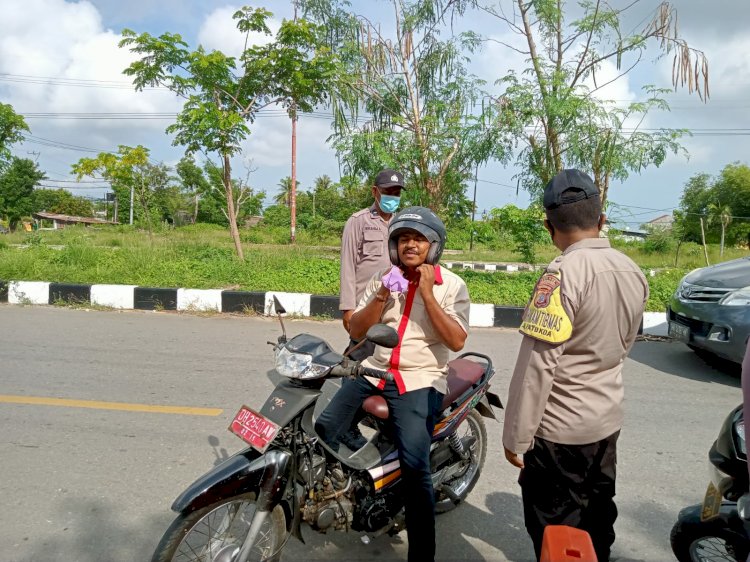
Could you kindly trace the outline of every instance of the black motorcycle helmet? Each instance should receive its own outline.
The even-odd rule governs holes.
[[[425,263],[433,265],[437,264],[442,254],[446,238],[446,229],[440,218],[430,209],[422,207],[409,207],[397,213],[392,219],[389,227],[388,244],[389,256],[392,264],[399,265],[398,248],[398,238],[401,232],[409,230],[414,230],[425,236],[431,244]]]

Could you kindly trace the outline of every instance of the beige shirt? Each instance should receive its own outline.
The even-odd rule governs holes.
[[[561,344],[549,344],[524,335],[510,386],[503,433],[503,445],[517,454],[525,453],[532,445],[535,436],[560,444],[582,445],[596,442],[620,430],[623,420],[622,404],[624,393],[622,375],[623,362],[633,344],[639,328],[648,294],[648,284],[639,267],[625,255],[611,248],[607,239],[585,239],[570,246],[552,262],[560,270],[562,303],[571,320],[573,327],[571,338]]]
[[[374,203],[370,208],[356,212],[349,218],[345,226],[342,238],[340,268],[340,310],[354,310],[361,298],[367,284],[375,272],[391,266],[387,246],[389,222],[381,218]]]
[[[425,308],[417,286],[410,284],[407,294],[393,293],[384,307],[380,321],[396,329],[400,337],[400,344],[393,350],[376,345],[374,355],[362,361],[364,366],[392,372],[401,393],[431,386],[443,394],[447,394],[447,366],[450,350],[442,341],[434,329]],[[433,293],[441,308],[468,333],[470,304],[468,290],[463,280],[454,273],[436,266]],[[381,278],[388,269],[376,273],[370,281],[356,310],[361,310],[373,299],[381,285]],[[368,377],[372,384],[377,385],[382,381]]]

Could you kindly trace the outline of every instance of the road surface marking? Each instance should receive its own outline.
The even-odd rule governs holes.
[[[220,416],[224,409],[176,406],[167,406],[99,401],[55,398],[12,395],[0,395],[0,403],[10,403],[21,404],[54,406],[108,410],[172,414],[207,416]]]

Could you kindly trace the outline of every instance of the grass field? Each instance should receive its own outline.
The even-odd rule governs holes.
[[[311,237],[302,232],[295,245],[266,242],[282,242],[287,233],[281,231],[254,229],[243,231],[243,240],[264,240],[263,244],[245,243],[246,261],[241,262],[235,258],[231,240],[224,229],[206,224],[148,234],[128,227],[90,228],[76,227],[62,230],[12,234],[0,236],[0,280],[35,280],[92,284],[97,283],[130,284],[143,286],[230,289],[260,291],[272,290],[336,295],[339,289],[338,239],[333,237]],[[639,243],[624,244],[617,245],[647,272],[652,291],[647,310],[661,311],[680,279],[687,271],[705,265],[702,248],[694,244],[683,244],[676,269],[674,253],[646,253]],[[509,305],[525,305],[539,273],[489,273],[460,270],[459,274],[466,280],[473,302]],[[473,252],[461,251],[445,255],[443,261],[518,262],[519,257],[510,250],[490,251],[477,248]],[[551,244],[537,249],[540,262],[548,262],[558,253]],[[746,250],[725,250],[723,261],[746,255]],[[718,248],[710,247],[711,263],[719,262]]]

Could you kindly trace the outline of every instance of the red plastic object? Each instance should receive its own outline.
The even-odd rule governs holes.
[[[560,525],[550,525],[545,528],[541,553],[540,562],[597,562],[596,554],[589,534],[585,531],[568,526]]]

